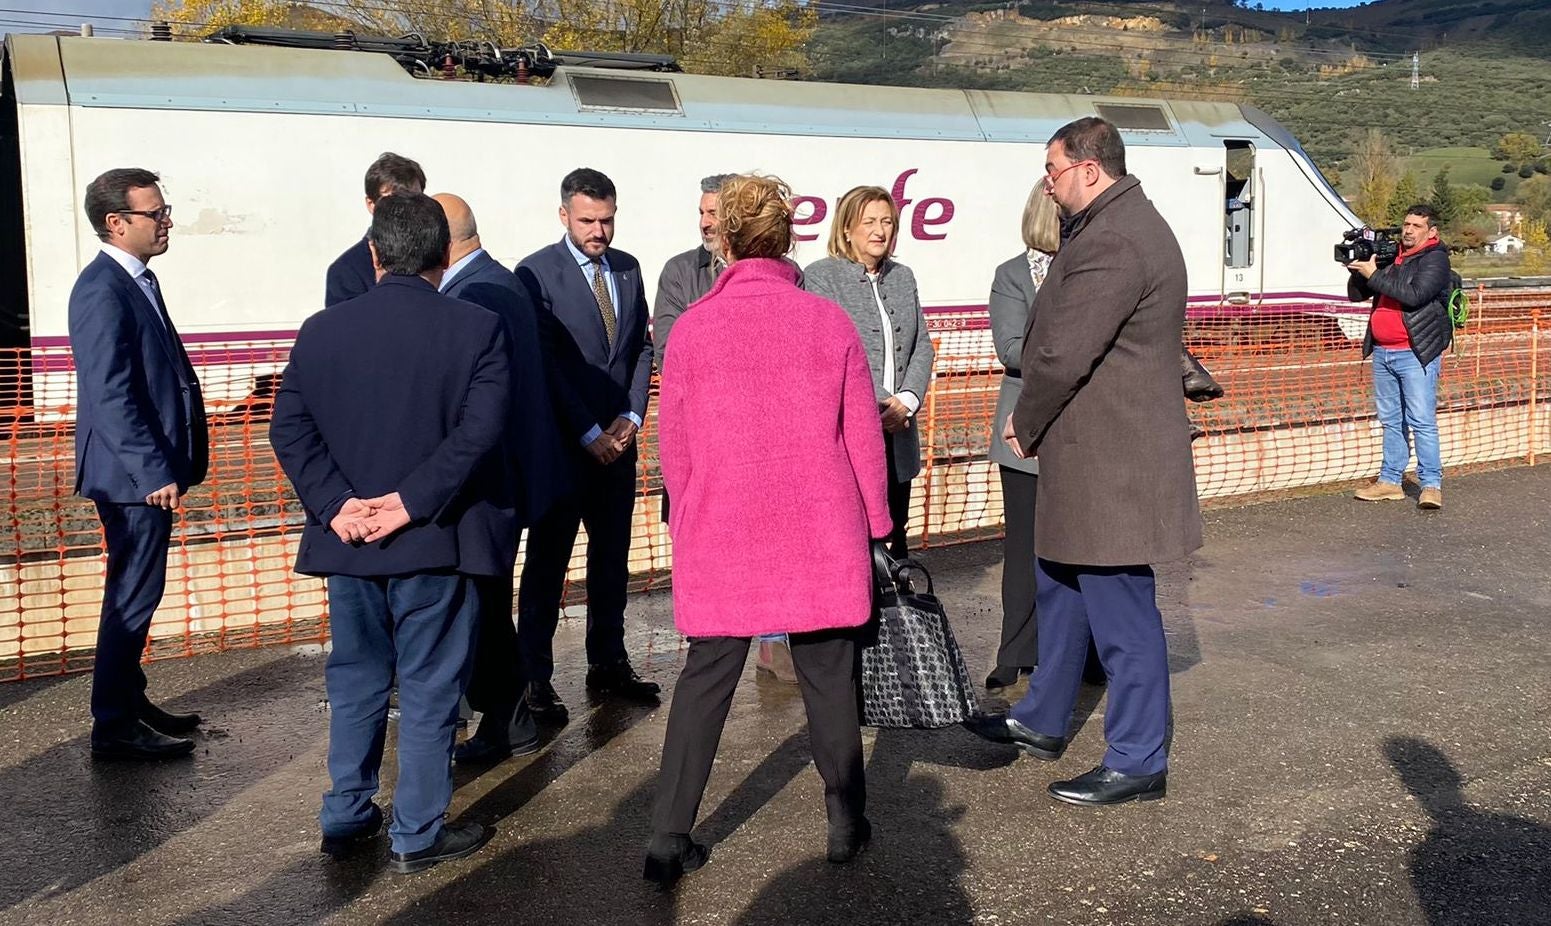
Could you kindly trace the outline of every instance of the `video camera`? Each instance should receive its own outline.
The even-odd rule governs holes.
[[[1344,264],[1375,258],[1378,266],[1383,267],[1393,264],[1400,251],[1399,228],[1372,228],[1365,226],[1343,232],[1343,241],[1334,246],[1334,257],[1337,262]]]

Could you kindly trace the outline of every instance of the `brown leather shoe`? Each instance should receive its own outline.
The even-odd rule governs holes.
[[[1425,488],[1421,490],[1418,505],[1419,509],[1434,510],[1442,509],[1443,503],[1441,489],[1437,488]]]
[[[1361,488],[1354,493],[1355,499],[1366,501],[1402,500],[1406,498],[1405,492],[1400,484],[1377,481]]]

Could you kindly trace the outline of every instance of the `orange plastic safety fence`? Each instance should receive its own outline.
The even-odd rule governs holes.
[[[317,642],[327,638],[324,582],[291,572],[302,511],[270,450],[266,436],[270,401],[290,345],[271,340],[190,345],[207,398],[211,427],[210,478],[190,493],[179,517],[169,561],[166,597],[151,627],[148,659],[267,644]],[[1206,503],[1235,502],[1350,482],[1375,475],[1381,453],[1368,367],[1359,354],[1364,317],[1227,310],[1190,319],[1184,339],[1227,391],[1224,399],[1190,407],[1198,487]],[[0,522],[11,543],[0,554],[0,681],[89,668],[101,601],[104,559],[102,535],[92,505],[73,494],[74,382],[67,347],[0,352],[0,449],[8,481]],[[1540,307],[1551,307],[1547,294],[1502,296],[1477,292],[1471,318],[1444,359],[1438,414],[1445,469],[1532,462],[1551,451],[1551,344]],[[917,545],[932,546],[1001,535],[1000,482],[986,457],[1000,376],[988,339],[958,331],[939,338],[935,379],[917,419],[923,432],[924,464],[912,497],[911,533]],[[650,414],[645,424],[630,564],[633,590],[662,586],[670,576],[671,548],[660,514],[661,485]],[[575,549],[566,603],[577,609],[586,537]]]

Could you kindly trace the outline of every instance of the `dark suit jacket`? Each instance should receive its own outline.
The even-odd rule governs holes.
[[[1038,455],[1040,466],[1036,528],[1036,555],[1064,564],[1107,566],[1151,564],[1181,558],[1201,546],[1202,529],[1195,484],[1189,425],[1181,393],[1180,346],[1187,291],[1186,266],[1174,235],[1132,176],[1118,180],[1078,216],[1035,299],[1021,357],[1022,388],[1012,419],[1023,449]]]
[[[208,437],[205,411],[199,381],[163,304],[159,313],[125,269],[109,256],[100,253],[79,276],[68,301],[68,327],[78,386],[75,440],[76,492],[95,501],[141,503],[148,494],[173,482],[184,490],[204,480],[208,463]]]
[[[988,459],[1001,466],[1034,475],[1039,473],[1038,460],[1033,458],[1019,459],[1006,444],[1001,435],[1008,417],[1013,411],[1022,388],[1020,366],[1025,334],[1029,327],[1030,314],[1037,292],[1030,270],[1027,251],[1020,251],[1017,255],[996,267],[988,303],[988,312],[996,353],[1006,372],[1001,381],[996,409],[992,422]]]
[[[505,323],[512,351],[511,360],[512,395],[507,436],[507,466],[516,479],[519,526],[526,527],[541,518],[555,501],[570,493],[569,461],[562,450],[546,373],[535,313],[530,297],[515,275],[483,251],[453,278],[444,294],[473,303],[498,315]]]
[[[325,308],[332,306],[365,293],[376,285],[376,275],[367,239],[363,238],[339,256],[328,268],[326,278]]]
[[[574,448],[594,425],[606,428],[627,410],[645,418],[652,367],[652,343],[646,332],[648,312],[639,263],[630,254],[610,248],[606,254],[618,289],[618,320],[616,341],[610,350],[600,311],[586,272],[578,265],[564,240],[527,256],[519,265],[515,274],[531,295],[538,313],[540,328],[555,374],[552,382],[561,419],[562,441]]]
[[[507,571],[516,541],[515,508],[508,480],[480,481],[470,478],[500,444],[506,426],[510,394],[509,349],[504,325],[493,313],[442,294],[419,276],[389,276],[366,294],[311,316],[300,329],[275,402],[269,438],[307,513],[296,570],[309,575],[396,576],[446,570],[469,575],[502,575]],[[400,492],[413,524],[384,540],[360,546],[346,545],[327,526],[349,497],[367,498]]]

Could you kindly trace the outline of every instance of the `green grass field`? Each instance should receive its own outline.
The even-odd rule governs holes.
[[[1450,168],[1450,181],[1454,184],[1477,184],[1489,188],[1494,178],[1501,177],[1506,181],[1503,190],[1494,192],[1492,202],[1505,202],[1511,199],[1521,179],[1516,172],[1503,173],[1502,162],[1494,159],[1488,149],[1480,147],[1440,147],[1417,150],[1402,159],[1403,169],[1415,173],[1423,188],[1428,189],[1435,174],[1446,165]]]

